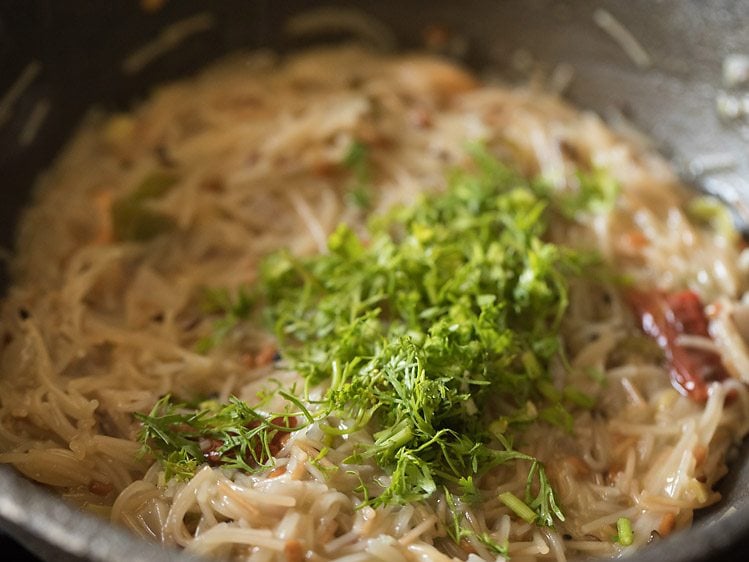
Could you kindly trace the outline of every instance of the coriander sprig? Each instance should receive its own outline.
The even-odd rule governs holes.
[[[142,423],[138,439],[143,443],[143,453],[155,452],[165,469],[167,480],[174,476],[183,478],[191,476],[199,465],[205,463],[252,472],[270,467],[284,440],[287,435],[304,427],[313,420],[312,415],[295,396],[280,391],[290,406],[282,413],[266,414],[233,396],[227,404],[221,405],[212,401],[207,401],[194,408],[182,403],[173,402],[171,396],[166,395],[156,403],[149,415],[136,414],[136,418]],[[292,411],[291,407],[299,408]]]

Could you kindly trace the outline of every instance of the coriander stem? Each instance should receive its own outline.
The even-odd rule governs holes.
[[[622,517],[617,520],[618,543],[624,546],[629,546],[633,543],[634,535],[630,520],[626,517]]]
[[[507,491],[498,495],[501,502],[518,516],[528,523],[531,524],[535,523],[537,516],[536,512],[520,499],[511,492]]]

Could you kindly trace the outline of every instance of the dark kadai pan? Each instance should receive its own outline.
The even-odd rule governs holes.
[[[432,48],[461,59],[475,69],[518,82],[539,70],[576,105],[597,111],[620,127],[642,130],[695,187],[716,194],[731,205],[742,228],[749,204],[749,81],[742,81],[741,55],[749,55],[749,0],[577,0],[427,0],[314,2],[298,0],[187,0],[106,2],[91,0],[2,0],[0,10],[0,248],[12,249],[14,229],[36,175],[46,167],[92,103],[110,110],[126,109],[162,81],[183,77],[231,50],[267,47],[283,52],[317,42],[357,38],[379,49]],[[185,554],[147,542],[74,508],[4,465],[0,469],[0,528],[46,561],[101,560],[126,562],[195,559]],[[736,456],[720,488],[724,500],[698,515],[693,527],[641,550],[631,561],[747,560],[749,549],[749,447],[744,447]],[[176,22],[163,38],[164,49],[142,49]],[[7,281],[4,261],[0,259],[0,291]]]

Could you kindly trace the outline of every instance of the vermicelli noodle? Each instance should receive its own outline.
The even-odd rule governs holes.
[[[266,52],[236,55],[187,80],[163,86],[130,113],[90,116],[53,167],[42,175],[33,203],[21,222],[11,285],[2,304],[0,343],[0,459],[64,497],[142,536],[207,556],[258,561],[566,560],[578,556],[616,557],[689,525],[695,510],[720,500],[714,486],[726,471],[726,455],[749,431],[749,332],[745,304],[749,257],[712,202],[692,199],[659,156],[611,131],[596,115],[575,110],[549,94],[484,85],[462,68],[434,57],[381,55],[346,46],[281,57]],[[559,329],[564,351],[547,364],[551,395],[573,386],[570,425],[539,421],[518,425],[513,449],[542,462],[564,517],[547,526],[523,516],[511,499],[525,498],[531,461],[501,463],[474,477],[478,500],[437,487],[427,499],[411,502],[370,502],[398,477],[364,452],[377,441],[379,428],[338,417],[327,426],[320,421],[327,383],[305,386],[305,377],[282,356],[276,336],[264,324],[223,317],[205,304],[205,291],[221,287],[236,295],[260,282],[263,259],[284,247],[294,256],[325,255],[341,222],[366,240],[368,219],[447,191],[456,171],[476,169],[468,146],[477,146],[521,175],[549,188],[551,201],[584,192],[586,177],[617,194],[609,206],[589,206],[571,218],[551,213],[544,241],[598,257],[610,275],[583,273],[569,277],[569,300]],[[286,401],[277,389],[294,389],[313,421],[284,426],[268,469],[249,471],[209,463],[218,443],[200,441],[205,458],[187,477],[173,474],[137,441],[142,419],[167,394],[192,404],[225,404],[235,397],[266,412],[282,412]],[[133,73],[159,53],[136,53],[125,69]],[[352,149],[366,147],[366,169],[351,161]],[[568,70],[560,69],[559,90],[572,78]],[[701,375],[692,380],[685,372],[696,365]]]

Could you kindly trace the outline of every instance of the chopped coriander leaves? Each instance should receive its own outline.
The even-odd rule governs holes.
[[[288,403],[287,412],[266,415],[233,396],[225,406],[214,402],[204,402],[194,409],[185,404],[174,403],[168,395],[157,402],[149,415],[135,414],[142,425],[139,436],[144,453],[151,452],[162,462],[167,480],[173,477],[189,478],[200,464],[206,463],[252,472],[269,467],[288,434],[304,427],[300,422],[312,420],[311,415],[295,397],[282,392]]]
[[[352,204],[362,210],[367,210],[371,208],[373,202],[372,183],[372,172],[368,146],[360,141],[354,140],[350,145],[342,161],[343,166],[351,172],[352,176],[349,187],[348,195]]]
[[[732,243],[736,243],[739,236],[729,209],[719,200],[712,196],[707,195],[690,199],[686,207],[686,213],[690,220],[699,225],[710,228],[716,233],[721,235],[727,240]]]
[[[163,171],[154,171],[143,179],[133,192],[114,201],[111,208],[111,213],[113,233],[117,240],[126,241],[144,242],[152,239],[159,235],[175,228],[175,221],[170,217],[149,207],[149,203],[157,200],[164,196],[177,182],[179,178],[171,172]]]
[[[241,286],[234,294],[223,288],[214,289],[210,288],[204,289],[201,295],[201,307],[204,313],[220,315],[219,319],[215,322],[211,333],[197,341],[195,348],[198,353],[206,353],[221,343],[229,333],[240,321],[245,320],[250,316],[256,301],[256,296],[254,291]]]
[[[491,552],[505,557],[509,557],[509,545],[507,540],[500,543],[493,538],[488,532],[478,533],[465,523],[465,515],[459,500],[445,487],[444,492],[445,499],[451,519],[446,526],[447,533],[456,544],[460,544],[467,539],[474,538],[486,547]]]
[[[566,386],[563,390],[563,395],[565,399],[581,408],[589,410],[593,408],[595,404],[595,399],[591,396],[572,386]]]
[[[531,507],[538,515],[537,524],[548,526],[553,526],[553,518],[555,517],[563,522],[566,519],[556,501],[555,495],[550,482],[543,466],[540,462],[534,460],[531,465],[527,479],[525,493],[525,503]],[[538,481],[538,491],[535,497],[533,497],[533,487],[537,475]]]
[[[577,176],[578,187],[573,191],[558,198],[557,205],[562,214],[570,218],[574,218],[580,213],[589,213],[600,214],[613,208],[620,189],[618,183],[605,169],[597,168],[588,172],[578,171]]]
[[[328,411],[375,427],[374,443],[359,455],[374,459],[391,474],[390,482],[373,503],[401,503],[430,497],[439,486],[454,485],[467,477],[478,477],[494,466],[522,459],[536,461],[509,446],[512,426],[536,417],[571,430],[571,416],[562,403],[586,402],[579,392],[565,395],[553,386],[548,372],[551,359],[562,352],[558,329],[567,304],[567,278],[576,273],[587,259],[573,251],[544,241],[549,202],[524,180],[476,147],[472,147],[477,172],[456,171],[445,194],[427,197],[412,207],[397,209],[374,222],[365,241],[343,224],[330,237],[327,254],[302,259],[281,251],[267,259],[261,278],[268,312],[284,356],[313,385],[325,382],[330,385],[324,402]],[[540,493],[532,502],[542,524],[552,524],[551,513],[560,513],[541,466],[534,462]]]
[[[564,518],[541,462],[513,448],[515,429],[540,420],[572,431],[571,408],[591,408],[594,400],[574,387],[555,387],[549,373],[552,360],[565,357],[558,331],[568,303],[568,279],[592,261],[589,256],[545,240],[549,209],[598,210],[615,195],[613,184],[595,186],[596,176],[581,178],[585,193],[566,203],[502,165],[479,146],[471,146],[475,169],[453,173],[447,191],[372,220],[366,239],[342,224],[329,237],[327,254],[301,258],[282,250],[267,257],[261,268],[260,282],[249,292],[232,297],[224,291],[207,292],[206,301],[211,313],[225,314],[208,348],[261,304],[289,367],[300,373],[310,387],[323,384],[327,390],[312,416],[295,396],[284,394],[293,413],[264,415],[234,399],[227,406],[192,411],[163,400],[149,416],[139,416],[143,424],[142,439],[172,475],[185,475],[205,460],[232,468],[255,470],[272,464],[274,436],[299,429],[287,423],[291,418],[316,422],[331,440],[365,427],[372,432],[373,442],[355,449],[350,460],[374,459],[389,475],[378,491],[362,482],[359,489],[366,504],[379,505],[424,500],[443,490],[447,501],[476,502],[482,499],[476,481],[495,466],[521,462],[529,467],[524,499],[507,496],[499,499],[522,518],[547,527]],[[369,179],[366,146],[354,144],[344,163],[361,182]],[[457,542],[466,536],[458,518],[451,533]],[[498,553],[506,553],[506,546],[475,536]],[[328,417],[346,420],[348,430],[328,424]],[[205,439],[212,444],[206,457]]]

